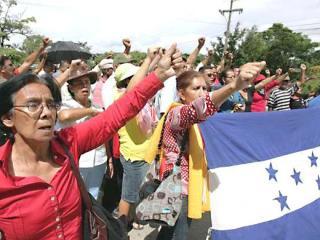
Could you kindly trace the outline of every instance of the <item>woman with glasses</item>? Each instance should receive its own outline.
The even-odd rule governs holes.
[[[82,239],[82,202],[76,179],[72,172],[69,157],[58,140],[61,139],[74,157],[76,164],[79,164],[80,155],[98,147],[115,134],[127,121],[138,113],[147,102],[163,85],[163,81],[175,74],[173,67],[181,67],[181,56],[174,44],[169,51],[163,56],[156,71],[152,73],[102,113],[80,124],[55,132],[54,128],[61,99],[59,90],[55,84],[43,80],[32,74],[23,74],[4,83],[0,87],[0,115],[1,119],[0,128],[2,133],[7,139],[0,149],[0,235],[2,239]]]
[[[239,91],[236,91],[222,104],[220,108],[220,112],[230,113],[231,112],[243,112],[244,110],[245,101],[243,97],[241,95]],[[221,78],[224,84],[225,85],[229,84],[234,81],[235,81],[236,77],[233,69],[229,69],[227,70],[226,70],[221,73]]]

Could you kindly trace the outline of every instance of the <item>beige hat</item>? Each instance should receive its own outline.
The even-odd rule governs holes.
[[[120,65],[119,65],[115,72],[115,78],[116,82],[120,82],[130,77],[134,76],[139,69],[140,68],[130,63],[125,63]]]
[[[72,75],[68,78],[67,82],[70,83],[74,80],[78,79],[82,77],[87,76],[90,80],[90,84],[94,84],[97,80],[98,76],[97,72],[91,71],[84,72],[82,71],[77,71],[76,73]]]

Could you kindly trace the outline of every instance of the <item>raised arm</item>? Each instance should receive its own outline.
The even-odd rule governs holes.
[[[163,81],[175,74],[174,68],[178,68],[182,66],[182,62],[181,53],[176,49],[176,45],[174,43],[160,60],[156,71],[150,74],[134,88],[125,94],[111,105],[103,112],[95,117],[76,126],[74,128],[76,132],[77,139],[76,140],[80,154],[95,148],[102,144],[109,139],[129,120],[138,113],[151,97],[155,95],[157,91],[163,87]]]
[[[259,90],[263,88],[268,84],[273,81],[277,79],[277,75],[272,75],[274,76],[271,76],[263,80],[257,84],[255,86],[255,90]]]
[[[69,68],[61,74],[55,79],[58,86],[61,88],[71,75],[81,67],[81,60],[79,59],[75,60],[72,60],[72,61]]]
[[[187,64],[191,66],[193,66],[193,64],[194,64],[196,60],[198,55],[199,55],[200,51],[201,50],[205,43],[205,39],[206,38],[202,37],[198,39],[198,45],[189,56],[187,60]]]
[[[231,65],[233,61],[234,56],[233,53],[226,51],[223,56],[217,67],[217,71],[220,73],[224,71],[226,69],[232,68],[231,67]]]
[[[127,39],[123,39],[122,42],[125,48],[123,53],[124,53],[125,56],[130,57],[131,43],[130,39],[126,38]]]
[[[153,59],[157,58],[159,62],[160,58],[159,51],[160,47],[151,47],[153,48],[149,48],[147,52],[147,56],[137,72],[132,78],[129,83],[127,89],[127,91],[131,90],[134,87],[141,81],[142,81],[147,74],[148,74],[150,65],[153,61]]]
[[[202,60],[202,64],[205,66],[207,66],[213,59],[214,51],[212,49],[208,49],[208,53],[204,60]]]
[[[37,66],[36,69],[34,69],[33,73],[38,74],[39,74],[39,73],[43,68],[45,64],[47,57],[47,53],[45,52],[43,52],[43,55],[41,60]]]
[[[238,77],[232,82],[213,92],[212,95],[212,100],[215,104],[215,106],[220,106],[229,96],[235,92],[248,87],[248,86],[260,72],[265,66],[266,62],[254,62],[252,63],[248,63],[240,67],[240,73]]]
[[[59,111],[58,114],[58,118],[61,123],[71,122],[75,121],[84,117],[90,116],[91,117],[95,116],[101,112],[91,108],[74,108],[72,109],[64,109]]]
[[[306,80],[306,72],[307,68],[305,64],[301,64],[300,67],[300,71],[301,69],[300,75],[299,86],[305,82]]]
[[[28,56],[24,61],[21,66],[17,69],[19,74],[21,74],[27,72],[32,64],[35,62],[38,57],[45,49],[48,45],[50,41],[50,39],[48,38],[44,38],[42,43],[40,47],[35,51]]]

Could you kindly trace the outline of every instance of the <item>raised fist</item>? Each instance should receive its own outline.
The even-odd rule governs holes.
[[[214,50],[212,49],[208,49],[208,56],[213,56],[214,52]]]
[[[50,44],[50,39],[47,37],[46,37],[42,39],[42,47],[45,48]]]
[[[122,41],[123,45],[127,48],[130,48],[131,47],[131,43],[130,39],[126,38],[127,39],[123,39]]]
[[[282,70],[283,69],[279,68],[276,70],[276,75],[279,76],[282,74]]]
[[[301,70],[304,71],[307,69],[306,65],[305,64],[301,64],[300,67]]]
[[[271,74],[269,69],[265,69],[265,72],[267,76],[270,76]]]
[[[205,42],[205,38],[203,37],[202,37],[198,39],[198,47],[201,48],[204,46]]]

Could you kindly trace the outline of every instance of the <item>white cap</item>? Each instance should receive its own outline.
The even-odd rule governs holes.
[[[113,60],[111,59],[102,59],[100,63],[99,62],[99,66],[102,70],[103,69],[113,68]]]

